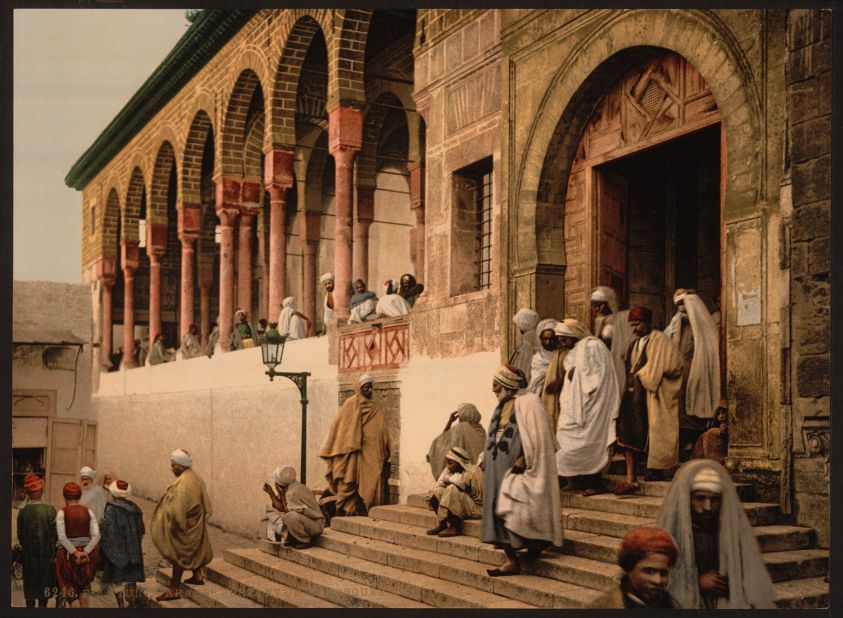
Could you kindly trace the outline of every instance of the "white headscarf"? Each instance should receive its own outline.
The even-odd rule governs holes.
[[[282,302],[282,308],[279,315],[277,329],[280,335],[287,334],[290,340],[304,338],[306,334],[303,322],[299,316],[295,315],[296,307],[295,298],[291,296],[285,298]]]
[[[335,279],[334,274],[330,272],[325,272],[327,273],[322,274],[320,278],[320,283],[324,283],[326,281],[335,281]]]
[[[536,328],[535,332],[538,343],[537,350],[532,358],[531,367],[531,375],[530,382],[526,390],[537,394],[541,395],[544,386],[546,374],[551,360],[555,352],[554,350],[546,350],[541,343],[541,333],[546,330],[554,331],[558,322],[554,319],[545,319],[540,322]]]
[[[592,290],[590,298],[591,302],[606,302],[610,309],[611,313],[617,313],[619,309],[619,305],[617,300],[617,296],[614,290],[607,286],[597,286]]]
[[[573,318],[565,318],[562,322],[558,322],[555,328],[555,333],[559,336],[566,336],[581,339],[585,337],[591,336],[591,334],[587,327],[577,320]]]
[[[193,462],[192,457],[186,450],[182,449],[177,449],[170,454],[170,460],[175,463],[187,468],[191,468]]]
[[[95,470],[88,466],[85,466],[81,468],[79,473],[80,477],[85,477],[93,480],[96,478],[97,474]]]
[[[361,375],[358,380],[359,385],[361,386],[367,383],[374,383],[374,376],[368,372]]]
[[[720,399],[720,359],[719,334],[716,324],[701,298],[695,293],[681,289],[674,295],[674,302],[683,301],[687,311],[688,320],[693,333],[694,349],[686,390],[686,415],[702,418],[713,418]],[[678,347],[683,325],[682,313],[677,311],[665,332]]]
[[[729,596],[718,600],[717,609],[761,609],[774,608],[774,588],[755,535],[728,472],[717,462],[705,458],[686,462],[676,473],[657,517],[656,526],[666,531],[674,538],[679,549],[679,555],[671,573],[668,590],[684,609],[705,608],[700,593],[691,516],[690,496],[694,482],[702,471],[715,473],[719,478],[722,499],[720,511],[718,539],[719,573],[728,578]]]
[[[273,474],[274,481],[279,485],[283,486],[287,486],[296,480],[296,470],[290,466],[282,468],[279,465],[275,470]]]

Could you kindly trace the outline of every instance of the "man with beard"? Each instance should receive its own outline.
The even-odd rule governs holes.
[[[535,559],[550,543],[560,548],[563,543],[561,512],[552,434],[541,400],[533,393],[515,394],[527,384],[523,374],[517,367],[502,364],[494,374],[492,389],[498,401],[490,422],[483,464],[485,483],[483,494],[483,510],[480,540],[503,549],[507,561],[499,568],[486,570],[491,577],[515,575],[522,571],[516,551],[527,549],[526,559]]]
[[[333,423],[319,456],[327,463],[326,479],[331,493],[336,496],[336,516],[365,515],[372,506],[384,503],[385,497],[384,479],[392,449],[386,423],[386,414],[381,404],[372,398],[374,377],[366,372],[359,378],[357,390],[342,405]]]
[[[400,277],[398,294],[403,297],[412,308],[418,298],[424,290],[424,284],[418,283],[413,275],[409,273],[405,273]]]
[[[333,273],[327,272],[320,276],[320,283],[322,283],[325,293],[323,301],[323,314],[322,319],[324,332],[327,333],[328,324],[332,322],[334,318],[334,307],[333,292],[335,284],[335,279]]]
[[[88,466],[84,466],[80,471],[80,485],[82,489],[82,495],[79,501],[80,505],[90,508],[96,517],[98,523],[102,520],[105,508],[108,498],[106,491],[101,485],[94,483],[97,475],[96,471]]]
[[[531,367],[531,377],[526,390],[541,396],[544,389],[547,374],[554,352],[557,348],[557,341],[555,333],[555,328],[558,322],[552,318],[540,321],[535,331],[539,345],[535,353],[532,358]]]
[[[623,538],[618,555],[618,563],[625,572],[619,586],[610,590],[591,604],[590,609],[631,609],[680,608],[679,604],[668,592],[670,572],[677,559],[678,549],[670,535],[661,529],[650,527],[640,527],[629,530]]]
[[[757,609],[774,608],[774,588],[756,538],[729,474],[720,464],[708,459],[687,462],[677,472],[657,517],[656,525],[670,534],[677,542],[680,551],[668,589],[683,608],[696,609],[726,608],[731,609]]]

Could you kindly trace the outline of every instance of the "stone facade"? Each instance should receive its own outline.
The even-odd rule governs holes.
[[[401,446],[401,497],[429,485],[422,457],[452,408],[463,400],[491,406],[488,383],[493,364],[514,351],[518,336],[510,319],[520,306],[534,307],[542,316],[585,315],[586,295],[594,285],[610,282],[629,303],[652,304],[661,326],[671,317],[670,287],[686,287],[683,277],[720,304],[724,384],[731,420],[728,464],[737,477],[752,481],[762,499],[776,502],[799,523],[816,527],[827,543],[827,487],[822,468],[827,454],[829,402],[830,192],[830,13],[810,10],[431,9],[414,11],[264,10],[251,16],[83,187],[83,272],[103,285],[94,306],[109,307],[122,270],[137,287],[134,319],[181,331],[190,315],[210,316],[218,307],[225,321],[238,303],[273,312],[285,294],[301,295],[306,314],[321,314],[320,270],[336,271],[338,315],[348,311],[348,283],[363,271],[377,293],[381,278],[411,268],[426,287],[411,316],[408,362],[384,378],[384,392]],[[694,185],[698,226],[682,218],[683,185]],[[647,190],[659,191],[663,210],[647,219]],[[638,182],[657,159],[667,180]],[[103,336],[120,320],[117,310],[100,314]],[[332,364],[336,361],[338,327],[329,331]],[[139,221],[145,217],[147,247],[139,252]],[[682,244],[696,247],[694,256],[678,254]],[[629,222],[611,229],[610,217]],[[664,261],[665,275],[650,272]]]

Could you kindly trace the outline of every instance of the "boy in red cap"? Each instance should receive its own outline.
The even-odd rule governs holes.
[[[24,481],[24,489],[28,496],[28,504],[20,510],[17,518],[18,536],[22,551],[22,559],[25,602],[27,607],[35,607],[36,599],[39,607],[46,607],[48,598],[54,596],[56,591],[55,548],[57,539],[55,526],[56,512],[52,506],[41,502],[44,486],[43,480],[35,474],[29,474]]]
[[[629,530],[624,537],[618,555],[618,563],[624,571],[620,586],[609,591],[591,604],[591,608],[609,609],[680,608],[679,604],[667,591],[671,569],[677,561],[678,549],[670,535],[662,529],[651,527],[640,527]]]
[[[66,503],[56,516],[56,527],[58,538],[58,548],[56,552],[56,574],[62,594],[69,605],[77,601],[80,607],[88,607],[88,595],[90,591],[90,585],[94,578],[99,561],[99,550],[98,543],[100,539],[99,527],[94,513],[86,507],[79,504],[82,493],[81,487],[73,481],[63,486],[63,493]]]

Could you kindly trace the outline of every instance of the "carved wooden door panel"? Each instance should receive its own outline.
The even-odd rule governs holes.
[[[628,237],[627,221],[628,203],[628,183],[623,177],[608,171],[595,168],[594,173],[597,220],[597,271],[596,276],[597,284],[608,286],[614,289],[621,305],[625,305],[627,293],[627,259]]]

